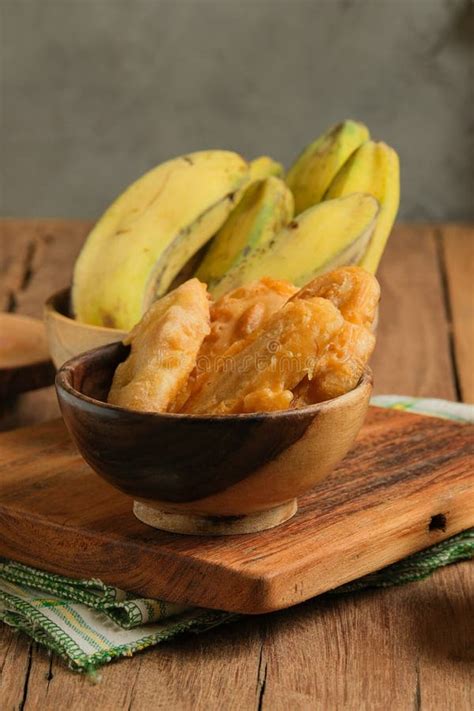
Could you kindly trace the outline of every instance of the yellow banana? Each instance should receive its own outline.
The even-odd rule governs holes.
[[[283,177],[284,171],[283,165],[267,156],[261,156],[256,158],[249,163],[251,181],[260,180],[272,176],[279,177]]]
[[[350,120],[346,120],[330,129],[306,147],[288,172],[286,180],[295,197],[295,212],[298,214],[321,201],[323,196],[335,175],[353,152],[370,137],[368,129],[364,124]]]
[[[265,245],[255,248],[224,276],[211,290],[213,296],[217,298],[228,291],[243,284],[268,276],[279,279],[286,279],[297,285],[303,285],[319,274],[342,265],[357,263],[365,250],[375,225],[378,211],[378,203],[371,195],[358,193],[343,198],[322,202],[302,213]]]
[[[293,217],[294,205],[293,197],[290,190],[282,180],[276,177],[269,178],[252,183],[246,190],[242,198],[211,243],[209,248],[195,275],[200,280],[207,283],[211,291],[217,282],[221,280],[227,271],[238,264],[241,259],[252,250],[269,242]]]
[[[331,199],[345,196],[355,192],[366,192],[373,195],[380,204],[380,208],[376,226],[366,250],[359,263],[363,267],[372,273],[376,271],[398,211],[400,192],[399,160],[396,152],[389,146],[382,142],[368,141],[360,146],[352,155],[335,177],[325,195],[325,199]]]
[[[215,150],[199,152],[180,157],[159,165],[132,184],[108,209],[90,233],[76,263],[73,280],[72,298],[73,310],[77,319],[87,323],[129,330],[141,317],[150,304],[166,291],[175,276],[193,254],[217,232],[240,197],[242,190],[249,181],[248,163],[236,153]]]

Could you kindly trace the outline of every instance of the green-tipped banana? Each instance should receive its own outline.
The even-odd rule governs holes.
[[[211,291],[216,284],[222,279],[228,270],[238,265],[241,260],[254,249],[267,243],[293,218],[294,204],[292,193],[283,181],[275,176],[254,182],[246,190],[240,202],[234,209],[212,242],[195,275],[200,280],[207,283]]]
[[[284,173],[284,169],[282,164],[274,160],[268,156],[261,156],[256,158],[249,163],[251,181],[260,180],[272,176],[279,177],[283,177]]]
[[[240,198],[242,190],[249,181],[249,164],[236,153],[225,151],[203,151],[171,160],[153,169],[130,186],[109,208],[90,233],[75,266],[72,294],[73,311],[78,320],[88,323],[128,330],[139,320],[146,309],[156,298],[165,293],[173,279],[190,257],[218,231]]]
[[[342,198],[320,203],[302,213],[268,243],[251,251],[236,267],[232,268],[212,290],[213,296],[217,298],[232,289],[265,276],[281,279],[286,279],[297,285],[303,285],[319,274],[340,266],[357,263],[364,252],[374,229],[378,212],[378,202],[370,195],[358,193]]]
[[[333,179],[341,167],[358,147],[369,138],[369,130],[364,124],[350,120],[346,120],[330,129],[305,148],[288,172],[286,180],[295,197],[295,210],[297,214],[320,202]]]
[[[389,146],[382,142],[368,141],[360,146],[345,164],[336,176],[325,195],[325,199],[331,199],[345,196],[355,192],[366,192],[374,196],[380,204],[380,209],[375,229],[367,248],[359,263],[363,267],[372,273],[376,272],[379,263],[398,211],[400,192],[399,160],[396,152]]]

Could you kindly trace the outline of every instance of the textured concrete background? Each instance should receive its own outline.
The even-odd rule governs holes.
[[[266,152],[288,164],[304,145],[332,123],[349,116],[367,122],[375,138],[382,138],[399,150],[402,167],[402,219],[473,219],[472,199],[472,58],[468,57],[474,35],[467,0],[135,0],[0,0],[2,26],[1,61],[1,211],[4,215],[96,217],[125,185],[161,160],[188,151],[210,147],[232,148],[250,157]]]

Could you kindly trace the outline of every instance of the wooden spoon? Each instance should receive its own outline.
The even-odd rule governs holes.
[[[42,321],[30,317],[7,313],[0,313],[0,398],[5,398],[30,390],[48,386],[54,382],[54,368],[50,360],[44,327]]]

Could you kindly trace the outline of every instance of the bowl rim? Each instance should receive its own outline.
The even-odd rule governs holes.
[[[117,334],[117,338],[121,335],[125,335],[127,331],[120,329],[85,323],[78,321],[71,316],[67,316],[59,311],[55,304],[55,302],[59,297],[68,295],[70,297],[72,289],[72,286],[68,286],[53,292],[46,300],[44,304],[44,316],[53,316],[56,320],[65,322],[69,324],[73,324],[78,328],[90,330],[94,332]]]
[[[96,348],[75,356],[64,363],[56,374],[55,385],[58,392],[63,391],[76,400],[84,402],[96,409],[119,413],[136,418],[150,417],[154,419],[176,421],[222,421],[263,420],[299,417],[309,415],[346,405],[352,400],[356,400],[366,388],[372,388],[373,376],[371,368],[366,366],[358,383],[352,390],[337,397],[318,403],[299,408],[271,411],[263,411],[251,413],[238,413],[214,415],[133,410],[102,401],[84,394],[72,386],[69,379],[80,361],[93,359],[105,350],[111,350],[119,345],[123,345],[120,340]]]

